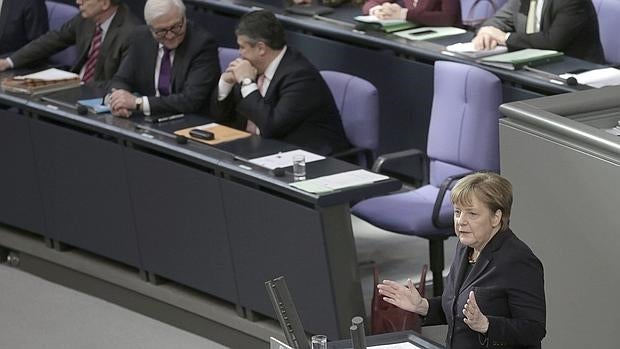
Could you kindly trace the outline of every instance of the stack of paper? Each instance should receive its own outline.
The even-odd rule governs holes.
[[[390,178],[389,177],[371,172],[366,170],[360,169],[336,174],[293,183],[289,184],[292,186],[305,191],[313,193],[323,193],[345,188],[368,184],[383,180]]]
[[[34,94],[50,92],[76,87],[80,85],[80,80],[79,75],[73,73],[60,70],[55,68],[51,68],[40,72],[22,76],[16,76],[10,79],[3,80],[1,86],[4,91],[21,93]]]
[[[111,112],[108,106],[103,103],[103,97],[99,97],[101,98],[96,98],[79,100],[78,103],[79,104],[87,107],[90,112],[95,114]]]
[[[507,52],[507,46],[496,46],[495,48],[486,50],[479,50],[475,48],[473,42],[466,42],[464,43],[456,43],[445,47],[448,52],[453,52],[466,57],[473,58],[478,58],[495,55]]]
[[[267,156],[251,159],[250,162],[258,165],[262,167],[267,168],[272,170],[276,168],[281,168],[293,166],[293,157],[296,155],[303,155],[306,164],[307,163],[325,159],[325,157],[320,155],[299,149],[290,151],[282,152]]]
[[[578,74],[563,74],[559,77],[566,79],[570,77],[575,77],[580,85],[581,84],[588,85],[592,87],[598,88],[606,86],[613,86],[620,85],[620,70],[612,67],[605,68],[592,70]]]

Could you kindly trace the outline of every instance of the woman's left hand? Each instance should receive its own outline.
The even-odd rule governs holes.
[[[488,319],[480,310],[476,302],[475,296],[473,291],[470,291],[469,296],[467,302],[464,307],[463,312],[465,316],[464,322],[473,330],[480,333],[484,334],[488,331],[489,323]]]

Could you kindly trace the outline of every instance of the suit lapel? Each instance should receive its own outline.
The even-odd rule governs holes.
[[[83,28],[78,28],[78,30],[83,30],[85,35],[81,35],[78,33],[77,37],[79,41],[76,43],[77,48],[81,47],[81,51],[79,52],[78,67],[76,67],[78,71],[82,69],[83,66],[86,62],[92,39],[94,35],[95,29],[95,25],[94,21],[87,19],[85,24],[84,24]]]
[[[461,286],[463,283],[465,276],[466,269],[468,261],[467,255],[468,255],[469,248],[463,245],[461,245],[455,256],[454,259],[461,262],[457,264],[459,268],[456,272],[455,278],[454,289],[454,295],[457,296],[460,292]]]
[[[287,67],[291,65],[290,61],[292,58],[291,48],[289,47],[286,51],[280,62],[272,79],[269,84],[268,88],[264,96],[264,99],[270,99],[276,89],[277,88],[273,87],[278,85],[280,79],[285,75]]]

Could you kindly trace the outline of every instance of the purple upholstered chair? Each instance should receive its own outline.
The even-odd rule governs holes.
[[[599,29],[601,41],[604,51],[605,60],[611,64],[620,64],[620,43],[617,37],[618,25],[616,21],[620,18],[620,1],[616,0],[592,0],[594,6],[598,17]]]
[[[232,61],[239,57],[239,51],[236,49],[224,47],[219,47],[218,50],[219,59],[221,71],[223,72],[228,66]]]
[[[322,76],[326,82],[333,96],[341,116],[343,125],[347,138],[355,148],[332,156],[344,159],[354,159],[357,164],[366,167],[372,163],[378,147],[379,130],[378,126],[379,112],[379,100],[377,88],[369,82],[358,77],[344,73],[332,71],[320,71]]]
[[[463,24],[473,27],[476,27],[488,18],[493,16],[508,0],[460,0],[461,8],[461,16]]]
[[[390,160],[416,156],[422,160],[423,168],[428,169],[424,174],[426,184],[414,190],[368,199],[356,204],[352,209],[353,214],[380,228],[397,233],[417,236],[429,239],[430,262],[433,278],[434,296],[442,293],[442,273],[444,266],[443,241],[454,234],[452,218],[452,207],[449,196],[452,185],[460,178],[475,170],[488,170],[497,171],[499,167],[498,121],[499,117],[498,108],[502,100],[502,89],[499,79],[489,72],[473,66],[450,62],[437,61],[435,65],[434,94],[428,137],[427,155],[416,149],[379,156],[372,170],[380,170],[381,165]]]
[[[46,5],[48,13],[49,26],[50,30],[57,30],[66,22],[79,13],[79,10],[74,6],[69,5],[52,1],[46,1]],[[52,56],[49,60],[51,64],[69,67],[73,66],[77,58],[77,51],[75,46],[72,46]]]

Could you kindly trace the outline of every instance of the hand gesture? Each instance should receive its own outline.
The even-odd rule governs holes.
[[[402,309],[422,315],[426,315],[428,311],[428,301],[419,294],[412,281],[408,278],[408,285],[405,286],[390,280],[384,280],[383,283],[377,285],[380,294],[384,295],[383,300]]]
[[[488,331],[489,323],[488,319],[480,310],[476,302],[475,296],[473,291],[470,291],[469,296],[467,302],[464,307],[463,312],[465,316],[464,321],[473,331],[479,332],[483,334]]]
[[[237,83],[241,83],[244,79],[248,78],[255,81],[257,76],[257,70],[249,61],[244,59],[241,59],[231,68]]]
[[[490,26],[486,26],[481,28],[476,36],[472,41],[476,49],[481,50],[486,50],[495,48],[498,45],[506,45],[506,33],[494,27]]]
[[[402,7],[399,5],[395,3],[384,3],[382,6],[382,10],[380,16],[376,16],[380,19],[404,19],[404,18],[401,14]]]
[[[136,101],[136,97],[129,92],[125,90],[119,89],[113,89],[107,100],[108,105],[109,104],[112,114],[116,116],[127,117],[131,116],[131,110],[135,109]]]

